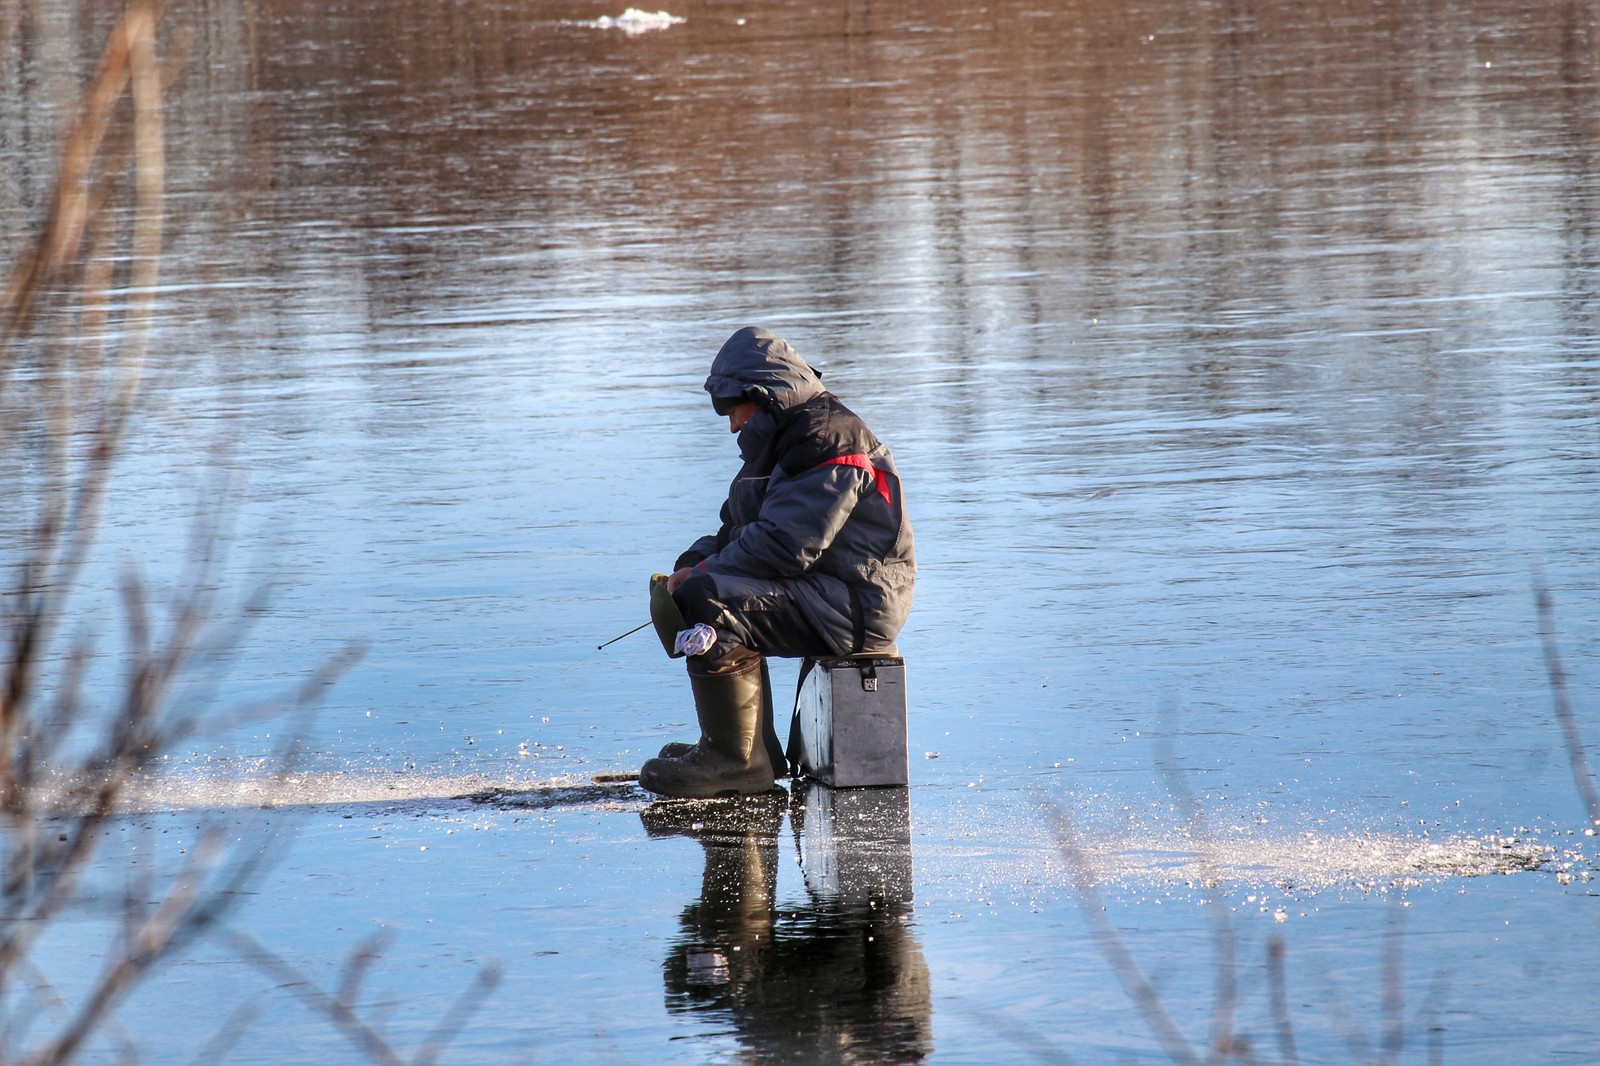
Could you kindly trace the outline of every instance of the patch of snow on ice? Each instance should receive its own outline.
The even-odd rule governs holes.
[[[543,808],[623,803],[641,807],[648,797],[630,780],[596,784],[590,776],[534,779],[530,774],[454,773],[408,771],[354,770],[340,772],[296,771],[284,773],[184,773],[144,776],[132,782],[118,807],[123,814],[149,814],[199,810],[316,808],[378,805],[417,808],[488,803],[500,807]]]
[[[631,36],[655,30],[665,29],[685,22],[686,18],[674,16],[665,11],[649,12],[634,8],[628,8],[622,15],[617,17],[603,16],[588,24],[603,29],[619,29]]]

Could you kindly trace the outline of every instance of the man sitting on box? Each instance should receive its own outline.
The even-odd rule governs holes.
[[[704,387],[738,439],[743,466],[732,481],[717,534],[699,538],[677,561],[672,575],[652,582],[651,615],[670,655],[685,655],[702,738],[696,744],[670,744],[640,769],[640,785],[665,796],[698,797],[766,792],[788,768],[773,725],[764,656],[822,657],[851,655],[891,647],[910,610],[915,574],[912,536],[891,454],[863,422],[822,386],[820,376],[787,342],[762,329],[747,326],[734,334],[719,350]]]

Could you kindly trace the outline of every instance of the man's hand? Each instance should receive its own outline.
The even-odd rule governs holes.
[[[667,589],[669,593],[675,593],[678,588],[691,576],[692,569],[688,567],[684,567],[673,572],[667,579]]]

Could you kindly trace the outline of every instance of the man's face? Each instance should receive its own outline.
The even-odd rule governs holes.
[[[729,429],[730,434],[737,434],[758,410],[758,406],[755,402],[747,401],[738,404],[728,411]]]

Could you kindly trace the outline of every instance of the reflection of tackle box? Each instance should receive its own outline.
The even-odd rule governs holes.
[[[798,728],[800,774],[832,787],[906,786],[909,782],[905,661],[892,652],[810,660],[797,695],[796,716]]]
[[[796,788],[804,806],[791,814],[804,882],[815,897],[854,906],[882,902],[908,904],[914,899],[909,790],[905,789],[836,790],[804,782]]]

